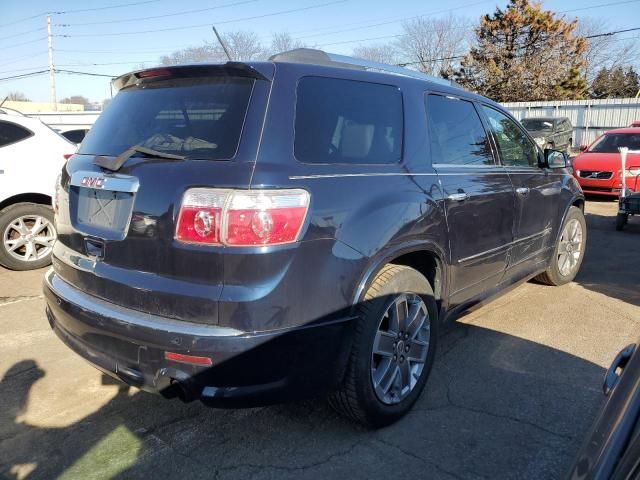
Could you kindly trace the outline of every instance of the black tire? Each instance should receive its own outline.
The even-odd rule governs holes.
[[[575,277],[579,270],[584,257],[587,237],[587,233],[586,222],[582,211],[579,207],[571,206],[563,223],[557,238],[556,244],[553,250],[553,254],[548,267],[544,272],[535,277],[536,280],[547,285],[558,286],[571,282]],[[561,237],[565,227],[571,220],[577,220],[582,228],[582,239],[579,257],[576,264],[568,275],[564,275],[560,272],[560,268],[558,264],[559,253],[561,242]]]
[[[628,220],[628,214],[618,213],[616,217],[616,230],[618,231],[622,231]]]
[[[342,386],[328,398],[330,405],[340,413],[368,427],[376,428],[391,424],[407,413],[419,397],[427,380],[434,361],[437,336],[438,312],[432,288],[424,276],[410,267],[388,264],[379,272],[366,294],[364,300],[358,307],[359,318],[356,322],[353,342],[348,364]],[[395,404],[384,403],[378,397],[373,386],[372,373],[372,353],[373,345],[380,322],[390,305],[402,294],[415,294],[415,298],[422,299],[427,309],[430,328],[426,359],[415,384],[405,397]]]
[[[40,259],[28,261],[19,259],[11,255],[5,243],[5,233],[8,227],[17,219],[24,216],[29,216],[33,215],[42,217],[50,222],[52,229],[53,227],[54,217],[52,209],[44,205],[31,203],[19,203],[10,206],[0,211],[0,264],[8,269],[21,271],[37,269],[47,266],[51,263],[51,255],[49,254]]]

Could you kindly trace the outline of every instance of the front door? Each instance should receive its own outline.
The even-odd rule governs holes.
[[[515,217],[513,188],[508,173],[496,162],[489,138],[475,105],[469,101],[447,95],[428,94],[426,104],[432,163],[437,172],[443,193],[446,216],[450,238],[451,289],[450,302],[452,307],[471,299],[496,286],[502,277],[507,264],[507,252],[512,241]]]
[[[483,110],[488,120],[501,161],[510,177],[515,190],[517,218],[514,241],[510,254],[510,270],[524,274],[535,269],[548,260],[553,243],[552,235],[561,189],[561,176],[538,166],[538,149],[516,122],[503,113],[489,106],[483,105]]]

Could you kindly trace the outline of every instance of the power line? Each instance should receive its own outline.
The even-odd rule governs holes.
[[[623,1],[619,1],[591,6],[581,7],[567,10],[556,12],[559,13],[567,13],[592,9],[597,8],[605,7],[638,2],[639,0],[627,0]]]
[[[157,2],[161,0],[143,0],[145,1],[134,2],[122,4],[108,6],[87,8],[83,9],[74,9],[62,11],[55,11],[49,13],[56,15],[62,15],[66,14],[83,12],[98,11],[110,9],[120,8],[141,5]]]
[[[95,11],[127,7],[152,3],[160,1],[161,0],[144,0],[144,1],[121,4],[108,6],[87,8],[85,9],[73,9],[62,11],[43,11],[38,14],[17,19],[0,25],[0,27],[10,26],[15,24],[49,15],[60,15],[91,11]]]
[[[25,35],[44,30],[46,30],[46,27],[40,27],[40,28],[28,30],[29,31],[25,31],[11,35],[3,37],[0,37],[0,40],[3,40],[13,38],[20,36]]]
[[[48,38],[45,36],[34,40],[23,42],[11,45],[2,46],[3,49],[6,49],[15,47],[29,44],[39,42],[43,40],[45,40]]]
[[[614,31],[600,34],[596,34],[582,37],[587,39],[594,38],[609,36],[611,36],[619,33],[623,33],[640,30],[640,27],[633,27],[635,28],[631,28],[620,30]]]
[[[63,69],[56,69],[56,73],[76,74],[77,75],[103,77],[115,78],[119,75],[101,74],[89,72],[76,71]]]
[[[113,36],[134,35],[172,31],[211,26],[211,22],[198,24],[179,27],[175,27],[138,31],[116,32],[80,34],[69,34],[55,35],[59,37],[98,37]],[[226,24],[269,17],[304,11],[315,9],[348,1],[349,0],[335,0],[329,2],[303,7],[247,17],[232,19],[224,21],[216,21],[216,25]]]
[[[160,15],[139,17],[133,18],[112,20],[108,21],[102,21],[68,24],[58,24],[54,26],[67,27],[71,27],[117,23],[122,23],[170,17],[195,13],[199,13],[223,8],[237,6],[250,3],[254,3],[260,0],[244,0],[236,2],[220,5],[213,7],[204,8],[192,10],[185,10],[178,12],[169,13]]]
[[[408,20],[426,17],[429,16],[434,16],[443,13],[452,12],[461,9],[479,5],[486,3],[490,3],[485,0],[476,2],[455,7],[431,12],[424,14],[405,17],[393,20],[370,24],[364,26],[353,28],[348,28],[340,30],[334,30],[329,32],[297,37],[298,40],[320,36],[331,35],[336,33],[340,33],[370,28],[392,24]],[[345,27],[351,25],[345,23]],[[636,2],[640,0],[632,0]],[[359,22],[355,25],[363,23]]]
[[[39,75],[49,73],[49,72],[48,68],[47,70],[43,70],[39,71],[16,75],[7,77],[4,77],[0,78],[0,81],[4,81],[9,80],[18,79]]]

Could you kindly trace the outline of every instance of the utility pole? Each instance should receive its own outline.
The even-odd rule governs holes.
[[[53,55],[52,34],[51,15],[47,15],[47,29],[48,47],[49,69],[49,73],[51,102],[53,106],[54,111],[57,111],[56,87],[55,82],[54,64]]]

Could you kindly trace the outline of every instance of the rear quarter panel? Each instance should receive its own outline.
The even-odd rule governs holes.
[[[308,266],[297,281],[290,282],[289,298],[304,298],[302,317],[316,318],[349,308],[357,298],[360,285],[384,265],[385,261],[406,251],[425,248],[435,251],[446,262],[448,239],[442,204],[442,195],[435,171],[430,166],[427,148],[423,95],[424,87],[416,82],[407,82],[385,75],[380,76],[379,83],[398,85],[404,95],[404,138],[403,159],[402,163],[379,165],[329,164],[304,164],[294,157],[293,137],[296,84],[303,72],[299,66],[278,64],[260,151],[251,188],[286,187],[304,188],[311,193],[311,204],[301,246],[290,254],[293,264],[299,261]],[[342,75],[349,80],[377,81],[376,75],[347,70],[333,71],[330,76],[338,78]],[[303,75],[328,75],[321,67],[316,72],[306,64]],[[320,246],[315,259],[306,243],[314,243]]]

